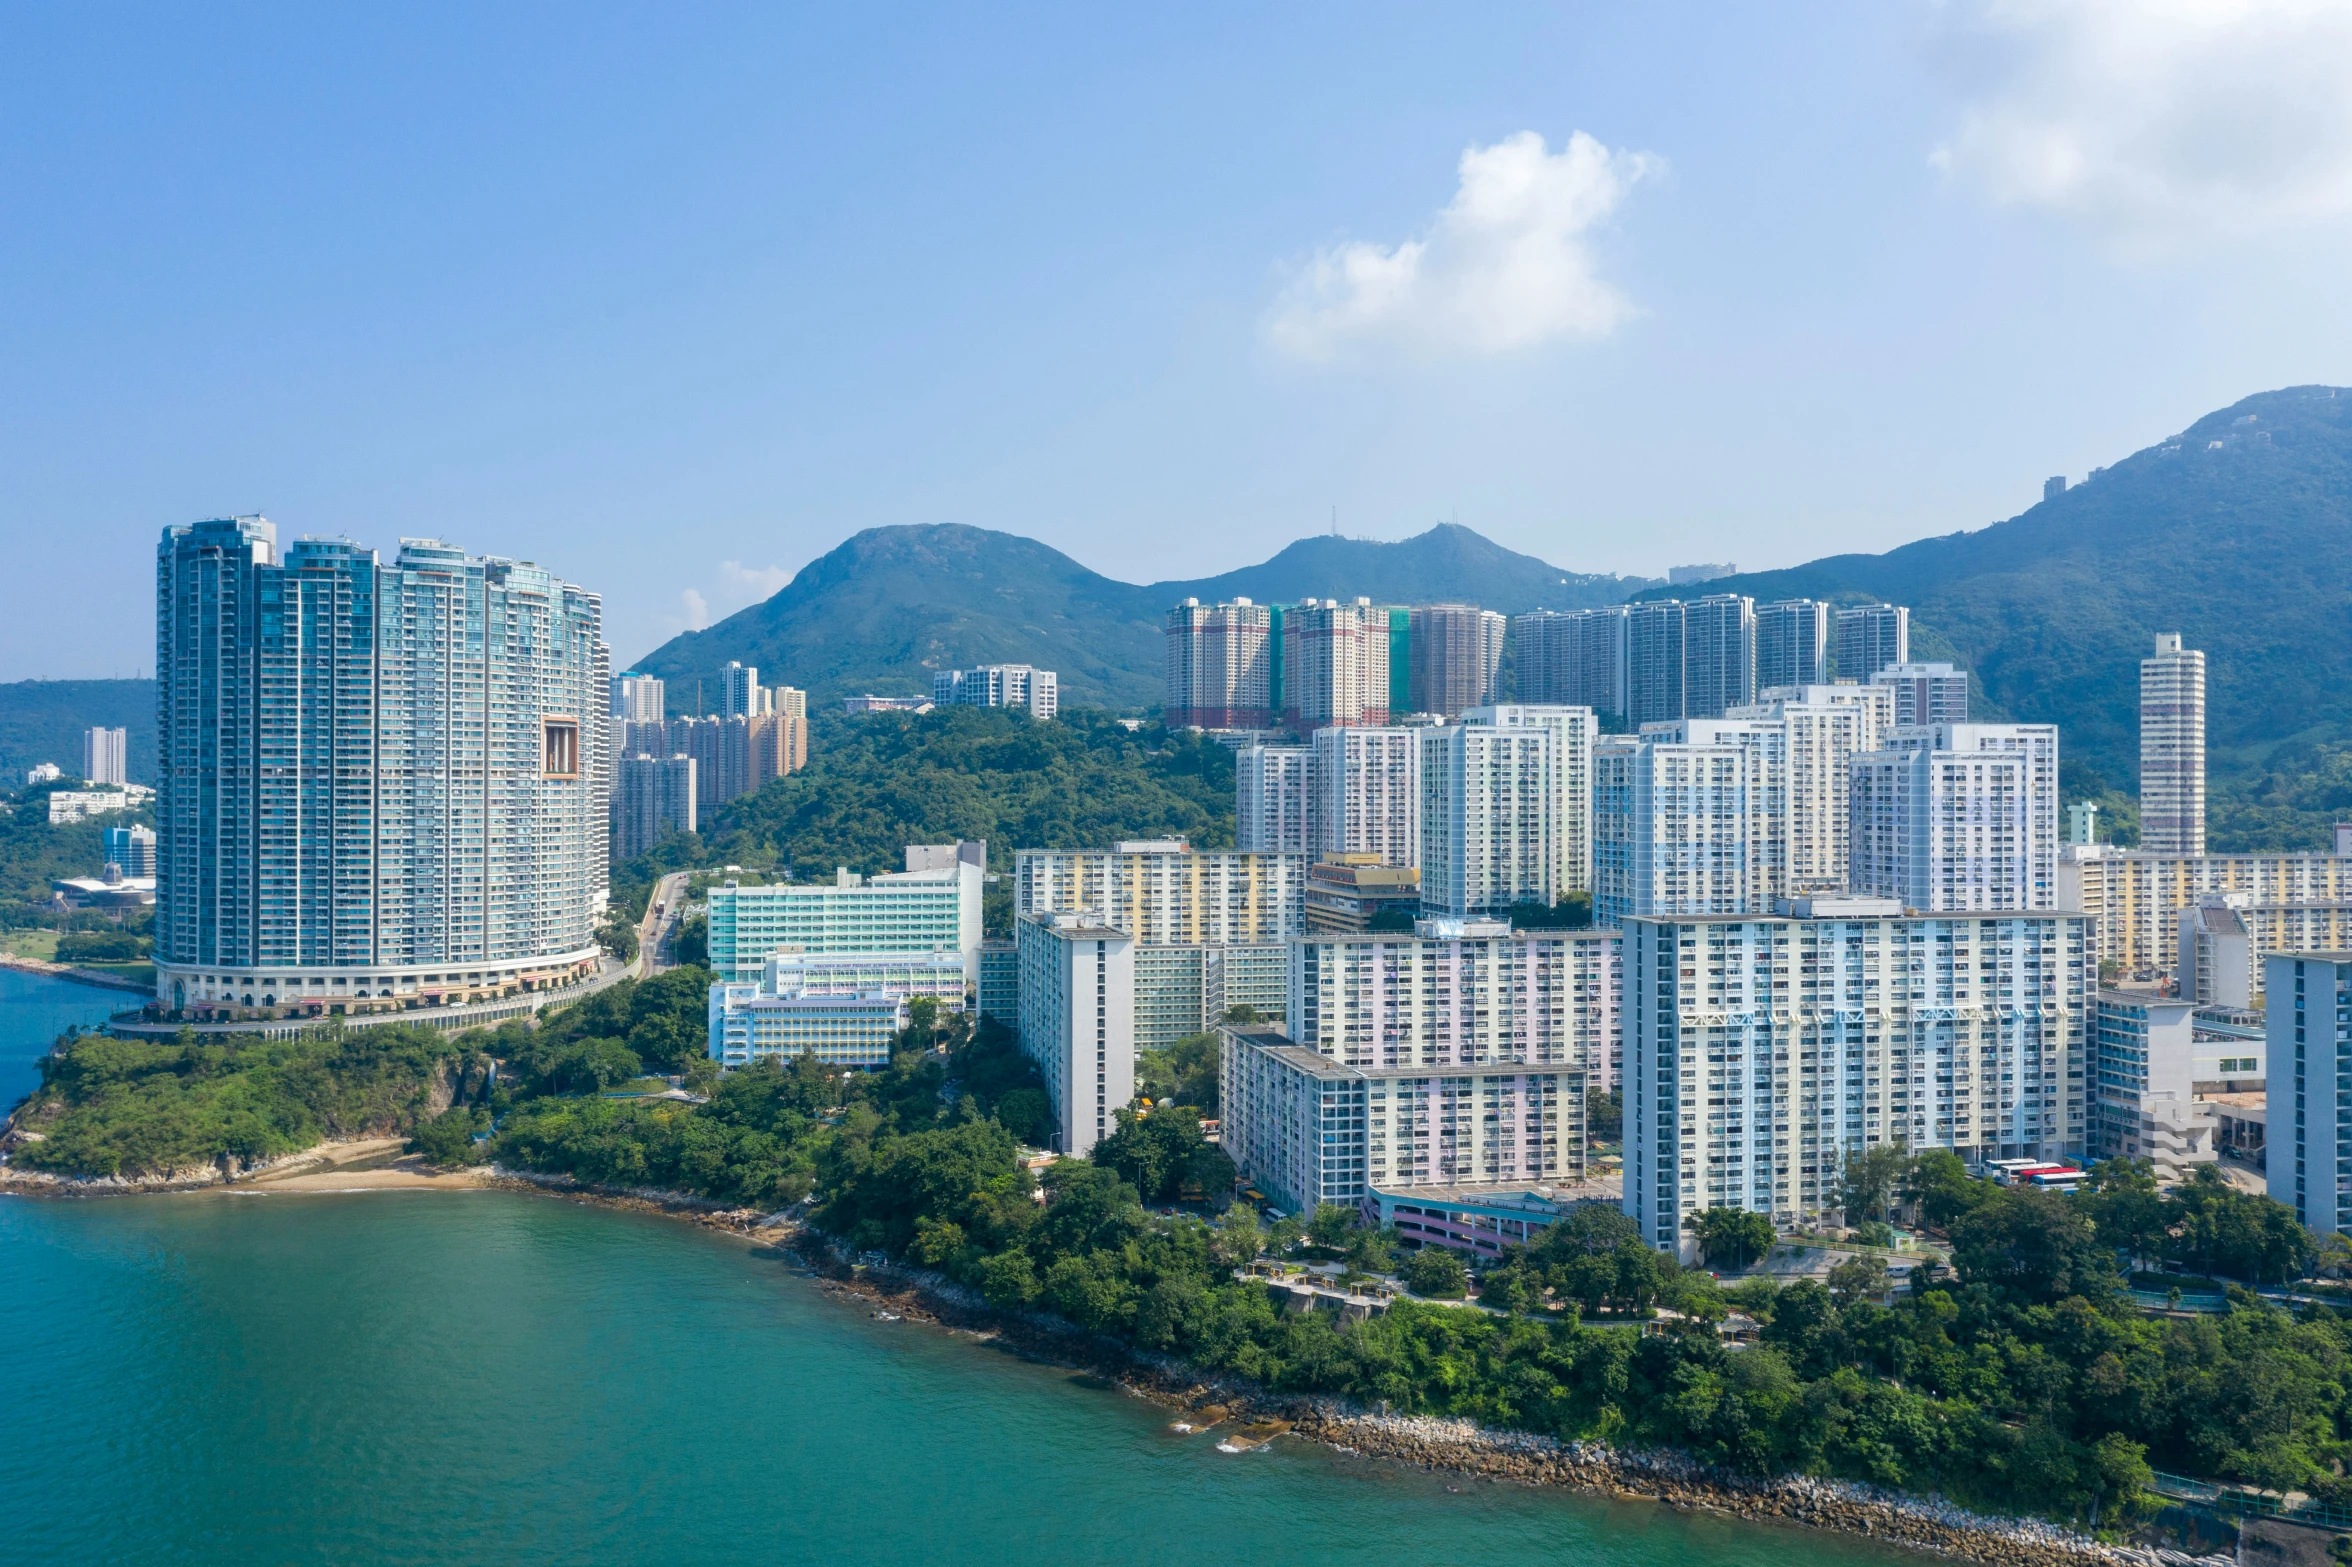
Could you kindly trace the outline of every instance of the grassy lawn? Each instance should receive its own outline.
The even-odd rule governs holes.
[[[44,961],[54,961],[58,933],[46,930],[0,931],[0,949],[19,956]]]
[[[625,1083],[617,1084],[603,1091],[603,1097],[657,1095],[669,1091],[672,1085],[663,1077],[643,1077]]]

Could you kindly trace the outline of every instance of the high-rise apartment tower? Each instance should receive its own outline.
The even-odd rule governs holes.
[[[1838,609],[1837,613],[1837,677],[1865,684],[1883,668],[1909,662],[1908,607],[1879,603]]]
[[[1454,718],[1466,709],[1493,701],[1507,622],[1501,614],[1464,604],[1435,604],[1410,610],[1409,698],[1412,711]]]
[[[118,785],[127,783],[127,730],[122,728],[92,728],[84,731],[82,751],[82,776],[87,782]]]
[[[2140,836],[2142,850],[2157,854],[2201,855],[2206,852],[2205,814],[2206,792],[2205,744],[2206,670],[2204,652],[2184,648],[2179,634],[2162,634],[2155,637],[2154,654],[2140,664],[2141,739]]]
[[[347,539],[301,539],[281,556],[272,524],[253,516],[165,529],[157,555],[159,846],[156,954],[159,998],[171,1008],[418,998],[420,985],[538,985],[594,971],[593,919],[604,893],[607,817],[603,772],[608,670],[597,596],[530,564],[468,555],[437,540],[406,539],[392,564]]]
[[[1828,631],[1832,607],[1820,601],[1797,599],[1764,604],[1755,609],[1756,687],[1760,693],[1777,687],[1819,684],[1825,681],[1828,661]]]
[[[1739,594],[1709,595],[1686,606],[1683,659],[1686,717],[1719,718],[1730,709],[1755,700],[1756,628],[1754,600]]]
[[[1225,603],[1205,605],[1191,598],[1167,612],[1164,631],[1165,681],[1164,718],[1171,728],[1252,729],[1268,727],[1273,721],[1273,664],[1280,651],[1274,641],[1274,611],[1244,597]]]

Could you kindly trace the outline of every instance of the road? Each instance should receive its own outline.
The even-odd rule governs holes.
[[[675,964],[665,961],[667,946],[679,926],[688,873],[676,872],[663,877],[656,884],[649,897],[647,911],[640,924],[638,954],[627,971],[634,977],[647,977]]]

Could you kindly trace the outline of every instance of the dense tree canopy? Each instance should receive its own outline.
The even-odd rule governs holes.
[[[828,876],[837,865],[863,873],[901,870],[905,844],[986,839],[993,869],[1010,870],[1013,850],[1030,847],[1105,847],[1118,840],[1180,833],[1202,848],[1231,847],[1235,817],[1233,752],[1211,740],[1150,725],[1131,732],[1108,713],[1075,707],[1044,723],[1012,710],[953,707],[925,715],[885,714],[821,721],[808,768],[724,806],[706,832],[702,862],[789,866],[801,876]]]
[[[42,1083],[18,1114],[17,1126],[39,1138],[18,1144],[10,1159],[27,1168],[77,1175],[152,1176],[214,1164],[226,1156],[247,1164],[301,1151],[327,1138],[407,1134],[445,1105],[486,1089],[489,1074],[478,1036],[454,1039],[426,1028],[399,1025],[364,1029],[321,1028],[290,1042],[243,1036],[201,1037],[186,1029],[171,1043],[83,1034],[42,1060]]]

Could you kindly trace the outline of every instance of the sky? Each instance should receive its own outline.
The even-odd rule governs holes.
[[[0,3],[0,680],[137,674],[152,665],[151,550],[165,525],[258,510],[292,537],[343,533],[390,553],[408,535],[540,562],[602,593],[617,665],[778,590],[797,569],[865,527],[950,521],[1027,534],[1130,582],[1202,576],[1259,560],[1308,532],[1395,540],[1451,520],[1568,569],[1648,574],[1698,560],[1764,568],[1984,526],[2244,395],[2291,384],[2352,382],[2352,7],[2299,0],[1897,0],[1815,5],[788,8],[784,6],[41,7]]]

